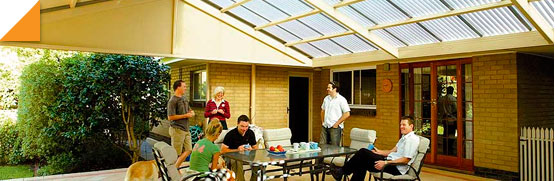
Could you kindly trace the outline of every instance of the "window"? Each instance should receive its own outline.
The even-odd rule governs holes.
[[[363,69],[361,70],[334,71],[333,70],[332,80],[339,82],[340,88],[339,93],[346,98],[351,108],[371,109],[375,109],[376,101],[376,69]]]
[[[206,96],[207,84],[206,79],[207,75],[206,74],[206,70],[200,70],[202,71],[197,71],[193,73],[192,80],[192,88],[191,88],[193,91],[193,101],[206,101]]]

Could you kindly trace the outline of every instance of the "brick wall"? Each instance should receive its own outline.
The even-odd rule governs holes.
[[[289,87],[288,89],[289,76],[288,69],[284,68],[256,66],[256,107],[255,113],[256,119],[256,124],[266,129],[283,128],[288,127],[288,118],[287,109],[289,102]]]
[[[225,99],[230,102],[230,109],[231,117],[227,121],[228,127],[235,127],[237,119],[240,115],[246,115],[250,117],[250,102],[251,72],[251,65],[221,64],[209,64],[208,76],[209,86],[210,92],[213,92],[214,88],[218,86],[223,86],[225,89]],[[211,99],[214,96],[210,95]]]
[[[554,72],[553,67],[553,60],[548,58],[525,54],[517,54],[518,96],[518,113],[519,127],[525,126],[530,127],[534,127],[553,128],[554,113],[553,94],[554,94],[553,89],[554,86],[553,81],[553,76]]]
[[[473,74],[474,126],[474,166],[513,172],[518,172],[518,141],[517,76],[517,71],[516,54],[509,54],[479,56],[473,58]]]
[[[372,129],[377,131],[376,147],[384,149],[390,149],[394,147],[399,138],[399,117],[400,113],[399,106],[399,72],[399,64],[392,63],[394,64],[390,64],[390,70],[388,71],[384,70],[384,65],[377,65],[376,70],[376,76],[377,108],[377,115],[376,119],[368,121]],[[387,93],[381,90],[381,82],[385,79],[390,79],[392,82],[392,91]]]

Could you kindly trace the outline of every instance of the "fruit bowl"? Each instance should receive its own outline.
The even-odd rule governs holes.
[[[272,151],[268,149],[267,148],[268,153],[278,155],[285,155],[287,151],[280,152],[279,150]]]

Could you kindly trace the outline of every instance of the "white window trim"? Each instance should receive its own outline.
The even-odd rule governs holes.
[[[336,72],[351,72],[351,90],[354,90],[354,71],[359,70],[365,70],[372,69],[376,70],[376,66],[364,66],[366,67],[349,68],[345,68],[331,69],[330,72],[330,81],[333,81],[333,74]],[[349,104],[350,109],[351,108],[360,109],[376,109],[377,107],[377,105],[371,105],[353,104]],[[353,98],[354,100],[354,91],[351,91],[351,98],[351,102],[354,102]],[[377,90],[377,85],[376,88]]]
[[[196,87],[194,87],[195,83],[196,82],[193,82],[192,87],[191,85],[192,89],[192,91],[191,89],[193,96],[192,94],[193,101],[201,101],[206,102],[208,99],[207,98],[203,99],[195,99],[195,91]],[[207,70],[205,69],[203,70],[198,70],[193,72],[193,77],[190,78],[194,81],[194,79],[195,74],[200,73],[201,77],[202,75],[202,72],[206,72],[206,75],[208,75]],[[208,95],[205,96],[208,97]],[[202,81],[202,76],[201,78]]]

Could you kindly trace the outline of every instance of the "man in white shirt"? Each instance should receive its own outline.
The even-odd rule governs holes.
[[[343,175],[353,174],[352,179],[353,181],[364,180],[367,171],[373,172],[377,172],[382,170],[393,175],[402,175],[407,173],[409,169],[409,165],[413,162],[416,156],[420,140],[418,136],[414,134],[413,130],[414,128],[414,119],[408,116],[402,118],[400,124],[400,130],[402,135],[403,135],[394,148],[390,150],[379,150],[375,148],[371,150],[365,149],[360,149],[343,167],[336,170],[332,173],[336,180],[340,180]],[[390,166],[383,168],[387,164],[400,164],[394,167]]]
[[[325,97],[323,103],[321,107],[321,112],[322,130],[320,136],[320,144],[328,144],[328,141],[332,141],[329,144],[339,146],[341,138],[341,133],[344,126],[343,122],[350,116],[350,109],[347,100],[342,96],[338,93],[339,85],[337,82],[333,81],[327,85],[327,90],[328,96]]]

